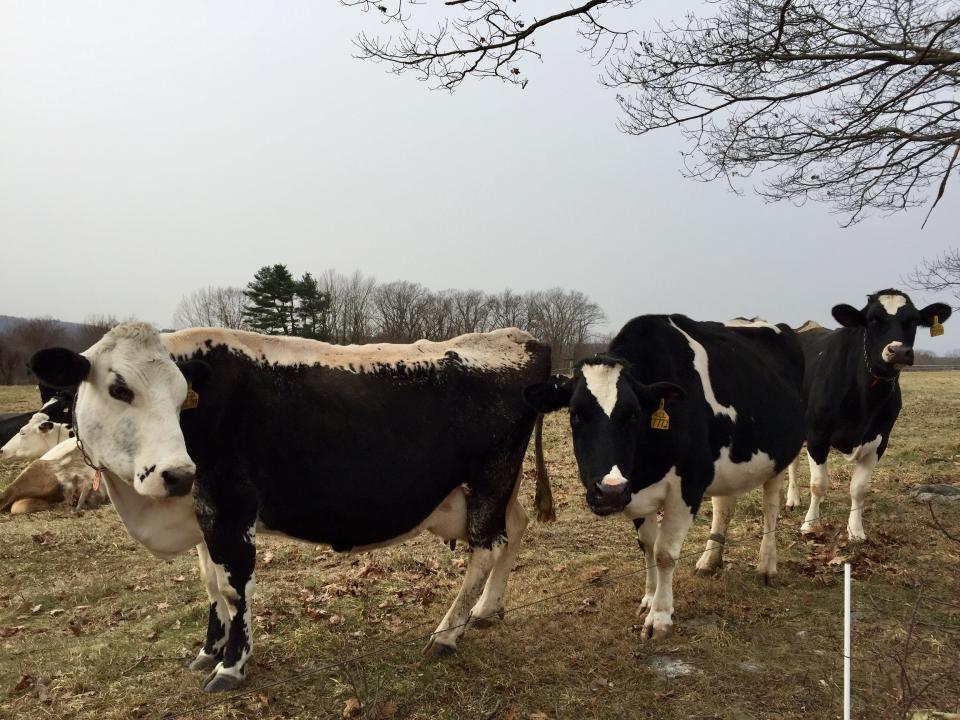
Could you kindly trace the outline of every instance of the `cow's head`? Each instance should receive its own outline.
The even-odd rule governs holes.
[[[568,407],[575,454],[581,481],[585,487],[587,503],[594,512],[601,515],[622,511],[630,501],[632,493],[645,486],[644,477],[650,475],[654,465],[659,467],[671,444],[670,432],[652,427],[651,417],[663,403],[666,408],[685,394],[679,386],[667,382],[645,385],[634,379],[626,362],[609,356],[597,356],[578,364],[573,377],[554,376],[546,382],[527,387],[524,392],[525,400],[542,414]]]
[[[917,326],[931,327],[935,322],[944,323],[951,314],[951,307],[942,303],[934,303],[918,310],[906,294],[894,289],[886,289],[868,296],[867,304],[860,310],[844,303],[832,308],[832,315],[842,327],[864,328],[864,347],[865,359],[871,372],[877,375],[891,377],[905,367],[912,365],[914,361],[913,347]]]
[[[60,388],[78,385],[74,422],[84,450],[92,461],[133,486],[139,494],[155,497],[180,496],[190,492],[194,480],[195,466],[187,452],[178,416],[188,390],[187,374],[196,368],[181,369],[173,362],[155,330],[145,323],[124,323],[112,329],[82,355],[60,347],[38,351],[30,360],[31,370],[46,384]]]
[[[16,460],[21,461],[36,459],[40,457],[59,443],[74,435],[68,426],[51,421],[47,414],[41,412],[33,415],[27,423],[0,450],[0,461]]]

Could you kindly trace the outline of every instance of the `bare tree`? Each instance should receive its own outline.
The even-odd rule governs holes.
[[[583,293],[575,290],[567,291],[560,288],[553,288],[549,290],[529,293],[525,296],[528,308],[529,331],[551,347],[554,366],[560,367],[575,356],[579,348],[589,341],[593,331],[605,318],[603,311]]]
[[[243,315],[246,299],[243,290],[237,287],[218,287],[211,286],[194,291],[181,299],[174,314],[174,324],[178,327],[220,327],[238,329],[244,329],[246,326]]]
[[[357,270],[345,281],[344,290],[341,343],[362,343],[370,340],[374,331],[375,296],[377,285],[374,277],[366,277]]]
[[[935,292],[949,291],[953,296],[954,300],[953,305],[954,309],[960,310],[960,250],[954,248],[946,251],[942,255],[931,260],[925,258],[907,277],[907,283],[914,289]]]
[[[528,329],[528,308],[523,296],[508,289],[490,297],[491,327],[516,327],[520,329]]]
[[[375,288],[372,300],[377,313],[377,334],[380,340],[391,342],[411,342],[423,337],[427,312],[430,302],[430,293],[426,288],[417,283],[406,281],[395,281]]]
[[[484,292],[479,290],[456,290],[450,292],[453,315],[452,334],[457,335],[468,333],[483,332],[492,328],[490,322],[492,307],[490,299]]]
[[[76,333],[76,341],[80,349],[85,349],[91,346],[101,339],[104,334],[121,322],[117,317],[110,315],[95,314],[87,317],[78,329]]]
[[[589,51],[607,62],[604,83],[617,90],[624,132],[639,135],[661,128],[679,126],[690,144],[685,157],[685,173],[702,181],[723,178],[739,189],[739,179],[765,170],[757,191],[769,200],[824,201],[846,216],[843,224],[856,223],[870,208],[892,213],[928,201],[932,183],[938,187],[933,206],[943,194],[960,152],[960,4],[950,0],[863,0],[856,2],[773,0],[724,0],[714,3],[715,13],[707,18],[689,14],[685,22],[641,35],[613,29],[599,14],[617,7],[620,20],[635,3],[629,0],[593,0],[530,19],[515,0],[451,0],[435,32],[415,28],[409,2],[344,0],[347,4],[381,8],[385,18],[401,23],[397,38],[358,37],[361,57],[388,63],[395,72],[412,71],[451,90],[470,76],[495,77],[525,85],[520,60],[541,57],[534,44],[535,34],[554,22],[577,21]]]
[[[25,366],[27,357],[19,345],[12,332],[8,331],[0,334],[0,385],[9,385],[14,384],[18,371]]]

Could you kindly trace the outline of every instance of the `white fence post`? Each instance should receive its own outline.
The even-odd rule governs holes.
[[[844,660],[843,697],[843,720],[850,720],[851,716],[851,598],[851,567],[849,563],[844,563],[844,639],[843,654]]]

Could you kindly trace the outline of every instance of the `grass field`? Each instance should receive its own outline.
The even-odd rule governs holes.
[[[557,523],[530,524],[512,581],[508,607],[545,600],[512,613],[488,630],[468,630],[454,658],[425,662],[418,637],[433,630],[458,588],[466,553],[461,545],[454,552],[431,536],[367,555],[339,556],[324,548],[267,538],[259,543],[255,650],[244,697],[187,715],[193,718],[467,718],[481,720],[584,718],[747,719],[841,717],[842,559],[855,563],[854,717],[902,719],[906,694],[919,694],[908,705],[960,712],[960,547],[931,526],[928,509],[908,499],[909,488],[925,482],[960,482],[960,372],[905,375],[905,407],[875,478],[863,521],[870,541],[853,547],[845,543],[848,467],[833,459],[824,533],[814,542],[799,536],[802,510],[781,515],[779,588],[764,588],[753,575],[761,528],[759,492],[743,498],[731,528],[724,569],[712,578],[695,578],[692,567],[709,529],[709,502],[695,523],[676,574],[676,634],[654,644],[641,641],[635,609],[642,594],[643,574],[632,525],[621,518],[596,518],[587,511],[576,474],[565,416],[550,417],[546,429],[547,458],[558,507]],[[205,632],[207,603],[192,554],[161,563],[128,537],[110,505],[77,517],[65,512],[0,518],[0,718],[80,718],[108,720],[182,712],[217,699],[199,691],[201,676],[186,669]],[[34,389],[0,387],[0,411],[36,407]],[[960,508],[941,506],[937,510],[946,528],[960,528]],[[521,497],[532,517],[533,475],[529,457]],[[23,465],[0,465],[0,487],[12,480]],[[809,495],[803,462],[803,502]],[[366,658],[327,668],[361,654]]]

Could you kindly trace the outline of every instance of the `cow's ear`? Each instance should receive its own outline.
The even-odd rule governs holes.
[[[178,367],[186,379],[191,388],[198,390],[202,388],[212,375],[212,370],[208,363],[195,359],[178,363]]]
[[[554,375],[545,382],[539,383],[526,387],[523,392],[524,400],[532,407],[541,413],[553,412],[568,406],[572,395],[572,382],[570,378],[559,375]]]
[[[73,388],[86,379],[89,374],[91,366],[87,358],[71,350],[64,348],[56,347],[41,350],[35,353],[29,360],[29,366],[32,371],[43,383],[58,389],[66,389]]]
[[[54,425],[52,421],[43,421],[39,426],[39,432],[44,433],[50,432],[53,428],[53,424]]]
[[[940,323],[944,322],[952,315],[952,307],[943,303],[934,303],[927,306],[919,311],[920,317],[919,324],[925,327],[929,327],[934,324],[935,320]]]
[[[866,324],[865,317],[863,312],[847,304],[840,304],[832,307],[832,315],[839,324],[844,327],[858,327]]]
[[[685,391],[679,386],[673,383],[667,382],[660,382],[648,385],[636,384],[638,398],[643,405],[657,407],[661,399],[666,405],[681,400],[685,397]]]

